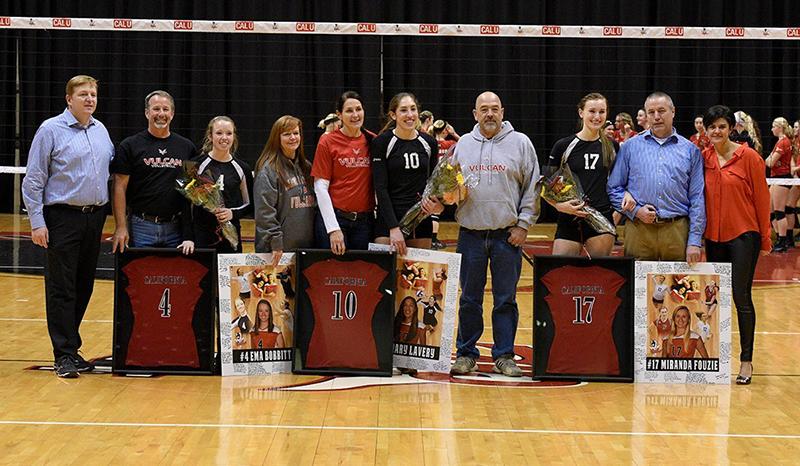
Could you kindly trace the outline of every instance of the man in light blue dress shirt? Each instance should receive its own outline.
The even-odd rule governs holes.
[[[78,353],[82,343],[79,328],[92,294],[103,226],[106,216],[105,209],[108,199],[109,165],[114,154],[114,146],[104,125],[92,117],[97,105],[97,80],[84,74],[70,78],[66,86],[67,107],[63,113],[47,120],[39,127],[33,139],[28,156],[26,175],[22,184],[23,197],[29,216],[33,243],[46,249],[45,281],[47,322],[55,359],[54,368],[59,377],[73,378],[94,367]]]
[[[645,110],[650,128],[622,145],[609,179],[607,189],[614,208],[626,214],[632,220],[625,228],[625,254],[643,260],[687,261],[691,264],[699,261],[701,242],[706,222],[704,194],[703,158],[695,145],[677,133],[672,125],[675,114],[675,108],[670,96],[662,92],[654,92],[645,100]]]

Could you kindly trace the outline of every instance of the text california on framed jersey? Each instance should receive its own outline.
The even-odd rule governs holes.
[[[272,373],[290,373],[294,342],[294,316],[296,289],[296,278],[294,274],[294,253],[286,253],[282,255],[277,266],[272,266],[273,254],[219,254],[218,259],[219,309],[219,331],[222,375],[262,375]]]
[[[428,372],[449,373],[451,365],[451,355],[453,348],[453,338],[456,320],[461,254],[414,248],[408,248],[405,256],[398,256],[396,265],[397,283],[397,291],[394,301],[392,335],[393,333],[393,363],[395,367],[410,368]],[[369,249],[388,251],[390,246],[371,243]]]
[[[731,362],[731,270],[731,263],[700,263],[690,267],[686,262],[643,262],[636,262],[635,339],[635,382],[719,384],[730,384]]]
[[[293,361],[293,373],[309,374],[376,375],[390,376],[392,372],[392,332],[394,297],[396,290],[395,253],[349,250],[342,256],[335,255],[329,250],[298,250],[295,257],[298,283],[295,326],[296,349]]]
[[[215,319],[216,297],[215,251],[210,249],[196,249],[192,255],[184,255],[174,248],[130,248],[116,256],[113,350],[113,373],[154,373],[212,374],[215,370]]]
[[[534,379],[552,379],[595,380],[633,382],[633,341],[634,263],[633,258],[621,257],[595,258],[556,256],[534,256]]]

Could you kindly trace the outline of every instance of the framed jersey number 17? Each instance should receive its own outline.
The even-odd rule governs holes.
[[[595,301],[595,296],[574,296],[573,300],[575,303],[575,308],[576,316],[572,323],[575,324],[591,324],[592,320],[592,312]],[[584,309],[586,310],[584,314]]]

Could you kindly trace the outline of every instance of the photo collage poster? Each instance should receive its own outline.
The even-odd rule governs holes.
[[[290,373],[292,368],[294,320],[295,312],[296,280],[294,273],[294,253],[283,253],[277,266],[272,267],[272,254],[219,254],[218,259],[221,364],[223,376],[234,375],[260,375],[272,373]]]
[[[727,263],[701,263],[691,267],[685,262],[636,262],[636,268],[635,373],[637,382],[672,383],[730,384],[731,334],[731,265]]]
[[[393,363],[395,367],[409,368],[427,372],[449,373],[451,365],[451,355],[454,345],[454,332],[456,320],[461,254],[414,248],[408,248],[405,256],[397,256],[397,293],[395,298],[393,332]],[[388,245],[370,244],[370,250],[390,250]]]

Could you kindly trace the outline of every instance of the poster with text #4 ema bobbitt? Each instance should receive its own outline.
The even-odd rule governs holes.
[[[220,346],[222,375],[260,375],[272,373],[290,373],[294,342],[293,334],[294,328],[296,284],[294,273],[294,253],[283,253],[277,266],[272,267],[272,254],[222,254],[218,255],[219,309]]]
[[[731,363],[731,263],[700,263],[692,267],[682,262],[636,262],[635,319],[635,382],[673,383],[729,384]]]
[[[453,340],[456,318],[461,255],[457,253],[452,253],[413,248],[408,248],[406,255],[397,257],[397,293],[395,297],[393,329],[393,363],[395,367],[412,368],[420,371],[448,373],[451,365],[451,355],[454,344]],[[388,250],[388,246],[384,245],[370,244],[370,250]]]

